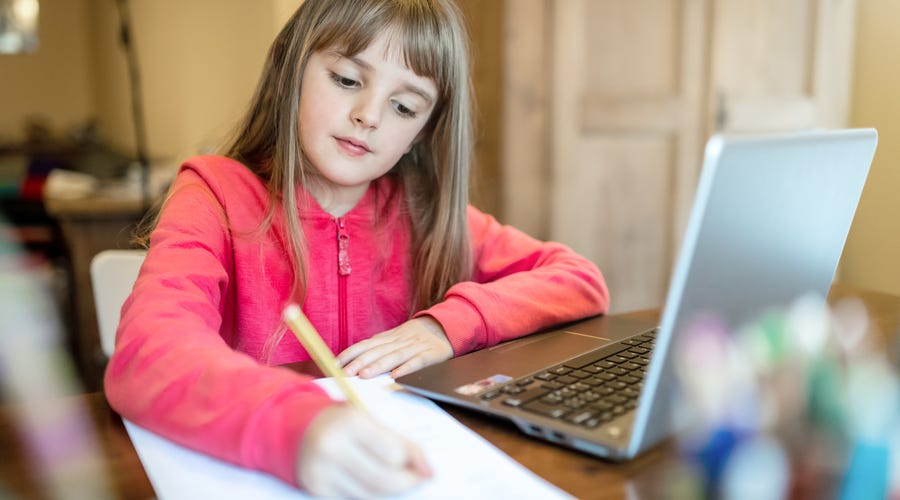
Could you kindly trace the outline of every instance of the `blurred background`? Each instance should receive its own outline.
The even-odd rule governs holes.
[[[561,240],[598,263],[613,290],[615,312],[656,307],[662,303],[692,198],[706,140],[714,132],[752,132],[827,127],[877,127],[880,137],[878,152],[843,255],[838,282],[900,295],[900,221],[900,198],[892,194],[900,188],[900,100],[894,87],[900,76],[899,1],[887,0],[459,0],[471,26],[479,126],[473,204],[539,238]],[[99,351],[88,269],[89,259],[102,248],[128,248],[130,231],[178,163],[186,157],[211,150],[242,113],[256,83],[269,43],[300,2],[291,0],[0,0],[0,12],[38,7],[34,36],[16,41],[0,36],[0,201],[11,232],[53,275],[72,350],[89,388],[99,388],[103,359]],[[123,44],[123,20],[129,36]]]

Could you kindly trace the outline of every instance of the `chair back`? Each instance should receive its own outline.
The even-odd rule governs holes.
[[[95,255],[91,261],[90,270],[92,284],[101,345],[104,354],[108,357],[112,355],[115,343],[115,336],[120,317],[122,305],[131,292],[146,254],[146,250],[104,250]]]

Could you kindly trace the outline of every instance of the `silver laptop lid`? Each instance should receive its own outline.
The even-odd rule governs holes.
[[[736,327],[774,307],[784,307],[801,294],[813,292],[825,297],[831,285],[878,141],[874,128],[747,136],[713,136],[707,144],[704,163],[682,248],[672,276],[657,341],[645,381],[645,388],[638,409],[629,452],[632,456],[672,434],[670,406],[674,388],[670,350],[673,339],[699,315],[710,313]]]

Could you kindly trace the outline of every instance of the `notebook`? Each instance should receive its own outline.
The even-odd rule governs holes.
[[[402,387],[427,397],[510,420],[525,434],[611,460],[631,459],[676,432],[671,413],[675,387],[672,357],[679,333],[700,316],[712,314],[736,327],[773,308],[784,307],[801,295],[813,293],[825,298],[832,282],[878,141],[875,129],[811,131],[760,135],[715,135],[709,139],[690,217],[685,232],[659,325],[649,325],[611,315],[595,317],[534,334],[433,365],[396,379]]]

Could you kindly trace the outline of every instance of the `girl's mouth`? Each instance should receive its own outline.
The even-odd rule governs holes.
[[[341,148],[352,156],[361,156],[371,152],[371,150],[365,142],[349,137],[337,137],[336,139]]]

